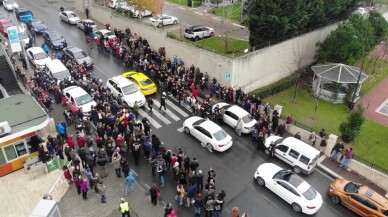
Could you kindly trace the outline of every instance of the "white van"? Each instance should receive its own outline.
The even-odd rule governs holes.
[[[57,79],[57,83],[59,84],[59,82],[65,79],[73,80],[70,73],[60,60],[56,59],[53,60],[51,60],[46,63],[45,70],[47,74],[56,79]]]
[[[122,96],[122,100],[130,107],[134,107],[135,101],[140,106],[144,105],[146,101],[145,97],[134,83],[126,78],[120,75],[116,76],[108,79],[106,84],[108,88],[116,98],[117,96],[121,95]]]
[[[300,140],[293,137],[284,138],[277,136],[271,136],[266,139],[265,144],[266,149],[265,152],[268,156],[270,153],[269,147],[272,142],[276,143],[275,144],[275,156],[283,161],[288,164],[292,166],[295,173],[300,174],[300,173],[309,174],[315,169],[320,153],[318,150]]]

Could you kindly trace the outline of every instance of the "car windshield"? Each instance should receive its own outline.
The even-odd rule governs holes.
[[[79,106],[86,104],[93,101],[93,100],[89,94],[85,94],[85,95],[80,96],[76,98],[75,99],[76,104]]]
[[[150,79],[146,79],[141,81],[140,82],[142,86],[147,86],[153,84],[153,83]]]
[[[287,170],[281,170],[275,174],[273,178],[275,179],[288,181],[292,175],[293,173],[291,171]]]
[[[77,52],[73,53],[75,59],[81,59],[87,57],[86,53],[82,51],[75,51]]]
[[[36,60],[40,60],[43,59],[48,58],[48,55],[44,52],[40,52],[42,53],[37,53],[34,55],[34,59]]]
[[[275,141],[275,145],[279,144],[286,138],[281,138]]]
[[[345,192],[354,193],[358,193],[359,188],[362,187],[362,184],[355,183],[351,182],[349,182],[349,183],[345,185],[344,190]]]
[[[78,16],[74,13],[68,13],[68,18],[71,18],[76,17]]]
[[[303,194],[306,199],[308,200],[312,200],[316,198],[317,194],[317,193],[313,187],[312,189],[311,185]]]
[[[62,39],[62,36],[57,32],[50,32],[50,38],[54,41]]]
[[[28,37],[27,33],[25,32],[19,32],[19,38],[23,40],[23,39],[27,39]]]
[[[213,134],[214,138],[218,141],[225,139],[228,135],[227,134],[224,130],[220,129],[220,130]]]
[[[32,24],[42,24],[44,23],[40,20],[34,20],[33,19]]]
[[[3,27],[7,28],[12,26],[14,25],[10,22],[8,23],[3,23]]]
[[[104,34],[107,36],[111,36],[114,35],[112,32],[108,32]]]
[[[249,114],[246,115],[242,117],[242,121],[245,123],[249,123],[253,121],[255,119]]]
[[[129,85],[121,88],[123,92],[124,95],[128,95],[134,93],[138,91],[137,87],[133,84],[131,85]]]
[[[63,70],[65,71],[58,72],[52,75],[59,80],[63,80],[63,79],[71,77],[71,76],[68,70]]]

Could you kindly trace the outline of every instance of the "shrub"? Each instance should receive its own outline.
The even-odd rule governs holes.
[[[355,111],[350,113],[346,120],[340,124],[339,128],[340,134],[341,132],[341,137],[343,141],[348,143],[354,141],[354,140],[360,132],[362,124],[364,123],[365,119],[363,116],[364,109],[360,104]]]

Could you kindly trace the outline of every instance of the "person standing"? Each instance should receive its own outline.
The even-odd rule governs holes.
[[[152,114],[153,110],[152,112],[154,102],[153,101],[153,100],[150,96],[147,101],[148,106],[149,110],[148,114],[149,113],[151,116]]]
[[[73,183],[72,178],[72,176],[69,169],[65,164],[63,167],[63,173],[66,180],[68,181],[69,185]]]
[[[167,101],[166,97],[166,93],[164,92],[163,92],[161,97],[161,101],[159,109],[159,112],[163,106],[166,111],[166,99]]]
[[[293,122],[292,114],[289,114],[286,120],[286,127],[285,127],[287,132],[289,132],[291,126]]]
[[[309,141],[310,145],[314,147],[315,145],[316,139],[317,137],[314,131],[309,135]]]
[[[211,217],[214,215],[212,215],[214,208],[214,201],[211,196],[208,196],[207,199],[205,206],[205,216],[207,217]]]
[[[134,192],[135,179],[132,172],[129,172],[129,173],[125,180],[126,181],[125,196],[129,195],[128,194],[128,187],[130,190],[130,194],[133,194]]]
[[[165,212],[164,217],[170,216],[170,215],[173,210],[171,203],[167,203],[165,208]]]
[[[164,174],[165,174],[165,170],[163,165],[158,165],[157,171],[159,176],[160,182],[160,187],[163,188],[165,183]]]
[[[89,9],[87,7],[85,10],[85,14],[87,18],[88,20],[89,18]]]
[[[326,136],[323,136],[321,141],[320,144],[320,152],[323,153],[324,153],[325,149],[325,148],[327,145]]]
[[[130,217],[129,210],[129,206],[128,202],[126,202],[124,198],[121,198],[121,204],[119,205],[119,209],[122,214],[122,217]]]
[[[135,102],[132,109],[134,115],[135,115],[137,121],[139,115],[139,111],[140,107],[137,101],[135,101]]]
[[[195,216],[201,216],[201,210],[203,206],[203,200],[201,192],[200,194],[199,192],[194,200],[194,204]]]
[[[104,182],[100,180],[97,184],[97,188],[101,196],[101,203],[106,203],[106,186],[102,183]]]
[[[348,165],[350,161],[353,157],[353,152],[352,148],[348,148],[348,149],[345,154],[344,158],[340,166],[341,168],[346,169],[348,168]]]
[[[36,42],[36,33],[34,28],[31,28],[30,31],[32,38],[32,40],[35,44]]]
[[[88,187],[88,183],[87,179],[84,179],[81,184],[80,186],[82,193],[83,199],[86,200],[87,198]]]
[[[242,131],[243,127],[243,123],[242,118],[239,118],[237,122],[237,124],[235,128],[235,130],[238,136],[241,136]]]
[[[332,155],[331,157],[332,161],[337,161],[339,156],[344,148],[343,142],[341,140],[341,142],[336,144],[333,148],[332,151]]]
[[[155,207],[157,204],[157,200],[159,189],[157,188],[155,183],[153,183],[151,188],[150,188],[149,192],[151,196],[151,203],[154,204]]]
[[[121,158],[120,154],[118,152],[114,152],[114,154],[112,156],[112,163],[116,173],[116,176],[119,178],[121,178],[121,169],[120,171],[121,167],[120,162]]]

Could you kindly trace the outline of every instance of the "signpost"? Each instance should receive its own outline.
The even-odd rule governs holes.
[[[231,77],[231,74],[230,73],[226,73],[225,76],[225,80],[230,81]]]
[[[8,37],[9,39],[12,52],[21,52],[22,50],[19,38],[18,29],[16,26],[12,26],[14,27],[10,27],[7,29]]]

